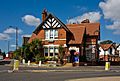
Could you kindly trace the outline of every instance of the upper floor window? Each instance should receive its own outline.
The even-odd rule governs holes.
[[[58,37],[58,30],[52,29],[48,30],[45,30],[45,39],[57,39]]]

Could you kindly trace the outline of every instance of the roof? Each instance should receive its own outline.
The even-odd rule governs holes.
[[[28,43],[32,42],[33,39],[37,38],[36,34],[32,33],[32,35],[28,41]]]
[[[68,24],[66,25],[68,28],[72,26],[73,27],[85,26],[86,30],[86,34],[88,35],[92,35],[90,36],[95,35],[99,36],[100,35],[99,30],[100,32],[100,23],[82,23],[80,24]]]
[[[103,50],[107,50],[113,45],[111,44],[100,44],[100,46]]]
[[[85,31],[85,27],[83,26],[79,26],[75,28],[75,27],[70,26],[68,27],[71,32],[73,35],[72,39],[67,43],[70,44],[81,44],[82,42]]]
[[[66,31],[70,32],[70,31],[66,26],[65,24],[60,21],[57,17],[50,13],[49,13],[45,20],[37,27],[33,33],[37,34],[42,28],[42,26],[45,22],[46,21],[51,17],[55,18],[61,25],[61,27],[65,29]]]

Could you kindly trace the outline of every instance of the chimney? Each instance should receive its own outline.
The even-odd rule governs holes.
[[[89,19],[86,19],[81,22],[82,23],[90,23]]]
[[[46,19],[47,15],[47,10],[45,8],[42,13],[42,21],[44,21]]]

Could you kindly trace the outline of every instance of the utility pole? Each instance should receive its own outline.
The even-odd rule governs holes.
[[[16,51],[18,48],[18,28],[16,26]]]
[[[10,43],[8,39],[8,54],[9,52],[9,43]]]
[[[16,45],[15,43],[16,46],[16,51],[18,48],[18,28],[16,26],[15,28],[16,32],[15,30],[16,38],[15,37]],[[14,28],[14,26],[10,26],[8,27]]]

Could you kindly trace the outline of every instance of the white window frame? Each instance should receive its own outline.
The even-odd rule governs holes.
[[[58,39],[58,30],[54,29],[49,29],[51,30],[45,30],[45,40],[53,40]]]
[[[56,50],[54,49],[59,47],[59,45],[44,45],[44,57],[45,55],[45,48],[48,48],[48,58],[50,55],[50,49],[52,46],[53,50],[53,57],[54,57],[59,55],[55,55],[55,53],[59,53],[59,50],[58,52],[54,51]]]

